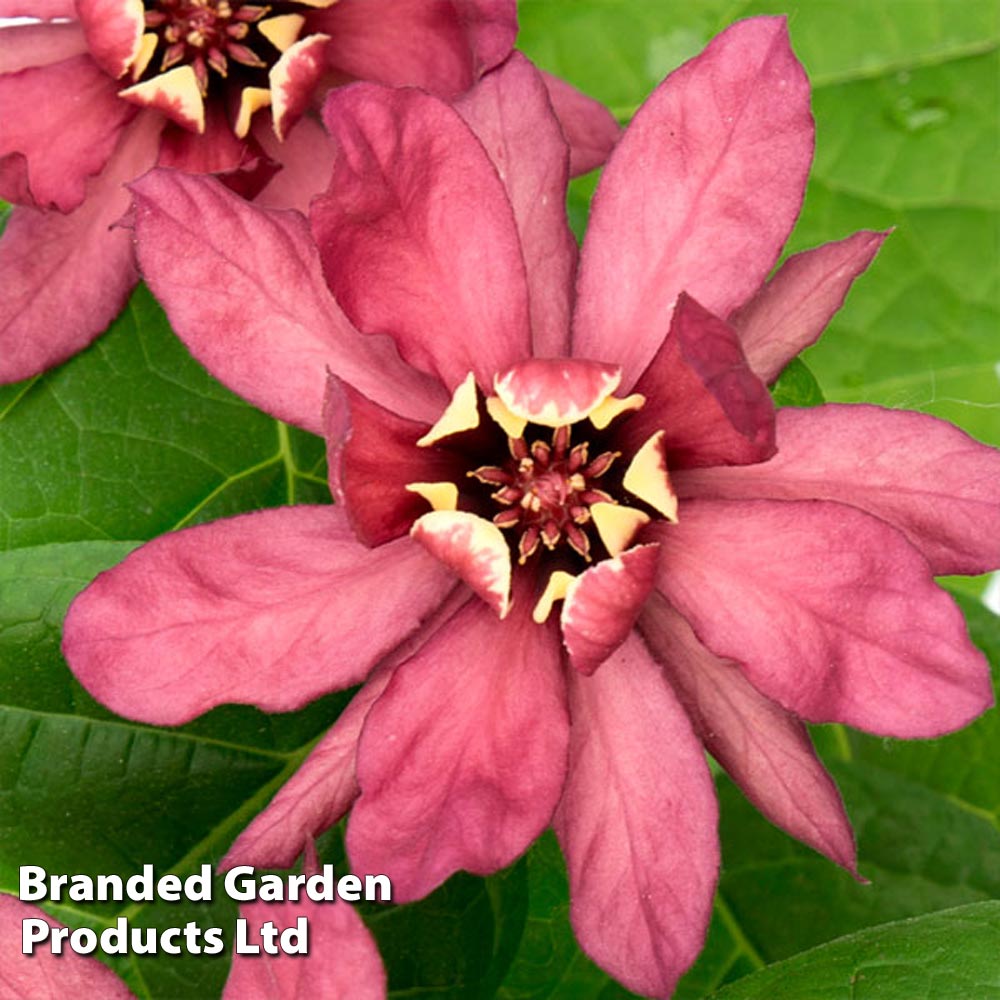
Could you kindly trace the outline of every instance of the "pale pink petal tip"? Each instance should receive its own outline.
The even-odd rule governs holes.
[[[76,0],[76,11],[85,33],[91,55],[104,71],[116,79],[124,75],[131,65],[139,51],[144,27],[144,13],[142,0]]]
[[[621,379],[621,369],[615,365],[576,359],[532,359],[520,362],[494,376],[494,389],[506,408],[517,417],[547,426],[558,427],[574,423],[585,418],[615,391]]]
[[[602,561],[584,572],[570,585],[564,602],[560,620],[564,642],[573,667],[586,674],[592,674],[627,637],[644,602],[652,590],[660,547],[654,544],[637,546],[612,559]]]
[[[506,541],[500,529],[490,521],[467,512],[450,510],[436,510],[422,516],[413,524],[412,537],[457,574],[502,618],[506,616],[510,607],[510,591],[512,571],[510,552]]]

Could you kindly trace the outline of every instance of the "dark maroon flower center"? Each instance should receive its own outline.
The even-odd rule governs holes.
[[[540,438],[528,443],[524,436],[508,439],[510,458],[499,465],[483,465],[469,474],[483,483],[497,487],[490,497],[504,508],[491,518],[498,527],[514,531],[519,562],[524,563],[543,543],[550,552],[563,540],[582,557],[590,559],[591,541],[585,527],[592,520],[591,505],[598,503],[614,504],[616,500],[611,494],[596,485],[621,453],[605,450],[590,460],[590,443],[585,441],[570,447],[570,428],[566,426],[553,430],[550,443]]]
[[[213,81],[229,80],[235,72],[239,86],[254,85],[267,86],[266,71],[279,60],[288,38],[298,35],[298,28],[286,19],[303,6],[293,2],[243,3],[238,0],[144,0],[146,33],[156,35],[156,48],[148,62],[140,79],[148,79],[182,65],[191,65],[203,96],[207,94]]]

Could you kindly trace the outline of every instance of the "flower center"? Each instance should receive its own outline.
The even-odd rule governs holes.
[[[301,17],[275,12],[275,8],[295,8],[295,3],[273,3],[266,5],[228,0],[145,0],[145,31],[152,39],[144,44],[154,48],[142,76],[147,79],[181,65],[191,65],[203,96],[207,94],[214,74],[220,80],[227,79],[236,65],[248,71],[264,71],[279,58],[290,31],[294,37],[301,26]]]
[[[589,456],[590,446],[586,441],[570,447],[570,426],[561,426],[552,432],[551,443],[537,438],[529,445],[524,436],[509,439],[510,459],[501,465],[480,467],[469,474],[483,483],[499,487],[490,495],[503,509],[492,517],[493,524],[516,533],[519,561],[522,565],[543,543],[550,552],[563,540],[584,559],[590,559],[591,541],[585,527],[592,519],[591,506],[597,503],[615,503],[614,497],[596,485],[621,453],[605,450],[592,460]]]

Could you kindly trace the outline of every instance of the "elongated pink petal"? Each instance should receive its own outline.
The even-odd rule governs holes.
[[[129,232],[113,227],[129,206],[129,194],[122,184],[149,167],[155,158],[161,123],[152,117],[141,117],[124,130],[117,150],[100,176],[89,181],[87,201],[69,215],[23,207],[14,208],[0,242],[0,267],[5,291],[0,300],[0,383],[14,382],[39,373],[75,354],[102,332],[121,309],[137,278]]]
[[[556,628],[531,623],[531,601],[523,593],[508,621],[500,623],[493,611],[477,599],[464,607],[419,653],[398,669],[389,687],[369,713],[358,754],[358,781],[363,792],[353,808],[347,831],[348,853],[355,871],[387,873],[398,901],[408,901],[423,896],[459,868],[486,875],[512,862],[549,823],[564,782],[568,733],[564,682]]]
[[[560,621],[564,642],[572,665],[586,675],[592,674],[627,638],[643,604],[653,587],[659,553],[657,545],[642,545],[631,549],[612,559],[604,560],[583,572],[571,586],[563,605]]]
[[[903,532],[928,560],[935,574],[974,574],[1000,568],[1000,451],[977,442],[953,425],[928,415],[869,406],[828,404],[811,409],[779,409],[777,417],[778,453],[766,463],[746,468],[690,470],[677,475],[675,485],[679,495],[727,498],[824,499],[849,504],[885,520]]]
[[[988,666],[967,635],[963,615],[951,599],[935,585],[926,561],[897,531],[853,507],[822,501],[804,502],[691,500],[681,504],[678,524],[648,530],[664,546],[657,587],[692,625],[700,640],[718,656],[737,661],[757,689],[810,722],[841,721],[880,735],[908,738],[934,737],[963,726],[993,703]]]
[[[579,943],[591,958],[628,988],[645,995],[667,996],[701,949],[708,924],[719,863],[716,796],[702,750],[680,705],[639,639],[633,635],[591,678],[570,673],[569,688],[572,721],[569,776],[554,824],[566,858],[570,883],[571,919]]]
[[[17,17],[29,17],[44,20],[59,18],[65,18],[72,19],[76,17],[76,13],[74,0],[0,0],[0,17],[8,18]]]
[[[304,897],[298,901],[246,903],[240,907],[240,918],[247,921],[246,942],[261,949],[259,954],[235,953],[222,996],[224,1000],[304,1000],[309,997],[330,1000],[383,1000],[386,996],[386,975],[375,942],[355,909],[343,900],[316,902]],[[308,952],[300,954],[268,954],[262,945],[261,927],[269,921],[281,932],[289,928],[301,929],[303,919],[307,937]]]
[[[481,387],[488,388],[495,372],[530,354],[528,292],[513,211],[497,174],[477,139],[451,107],[414,89],[394,91],[364,83],[333,91],[325,107],[325,122],[340,149],[329,191],[312,203],[311,220],[329,285],[348,316],[363,333],[391,333],[404,358],[419,369],[436,374],[452,390],[473,370]]]
[[[61,23],[51,24],[41,23],[17,25],[0,29],[0,74],[12,73],[26,68],[46,66],[87,52],[87,44],[79,23]]]
[[[503,181],[514,212],[527,273],[532,333],[532,353],[537,357],[554,357],[568,354],[570,316],[578,246],[567,223],[565,196],[569,165],[568,150],[551,107],[542,77],[527,59],[515,51],[504,64],[481,81],[454,105],[481,141]]]
[[[799,210],[814,145],[808,82],[789,45],[784,18],[758,17],[739,22],[717,36],[703,53],[671,74],[643,105],[611,155],[594,199],[581,261],[578,309],[573,330],[573,354],[623,364],[623,387],[629,389],[654,354],[669,323],[672,307],[680,291],[687,291],[714,314],[724,317],[753,294],[773,265]]]
[[[280,164],[281,169],[254,201],[258,206],[268,208],[293,208],[307,215],[312,197],[328,188],[333,163],[334,147],[329,136],[319,122],[308,115],[294,126],[283,141],[279,141],[264,116],[256,116],[251,133],[272,160]]]
[[[240,140],[233,133],[224,110],[211,102],[206,109],[206,127],[204,133],[192,132],[168,121],[163,133],[157,165],[194,174],[213,174],[230,189],[245,198],[252,198],[262,190],[281,167],[260,148],[255,140]]]
[[[556,115],[570,148],[570,174],[575,177],[588,172],[604,164],[621,135],[621,127],[608,109],[599,102],[587,96],[562,79],[547,73],[541,73]]]
[[[457,585],[420,630],[399,646],[372,674],[328,732],[310,753],[302,765],[265,808],[236,839],[218,866],[224,870],[239,865],[258,867],[290,867],[311,842],[343,816],[359,793],[355,772],[357,746],[364,721],[374,701],[381,695],[399,664],[410,658],[464,604],[473,599],[466,588]]]
[[[135,114],[135,109],[118,99],[116,86],[88,55],[79,55],[50,65],[27,69],[0,77],[0,119],[5,123],[0,138],[0,195],[7,200],[70,212],[84,201],[87,179],[101,172],[117,146],[123,128]]]
[[[134,997],[119,977],[96,958],[77,954],[64,942],[62,954],[53,956],[49,942],[43,941],[35,945],[35,949],[31,955],[21,954],[22,924],[29,920],[43,921],[53,928],[65,927],[39,908],[23,902],[11,895],[0,894],[0,983],[3,997],[12,1000],[63,1000],[67,997],[100,997],[109,1000],[123,1000]]]
[[[817,340],[834,314],[839,310],[854,280],[868,268],[889,232],[862,231],[838,242],[832,242],[790,257],[753,298],[730,317],[730,322],[740,335],[743,348],[754,371],[766,382],[773,382],[790,360]]]
[[[736,664],[719,659],[699,643],[687,623],[658,595],[653,595],[640,616],[640,631],[682,702],[701,740],[754,804],[769,820],[851,872],[856,874],[856,849],[852,829],[837,787],[816,756],[804,724],[758,692],[743,675]]]
[[[327,419],[325,428],[331,487],[338,502],[343,505],[357,537],[366,545],[377,546],[408,532],[414,521],[429,510],[427,500],[405,488],[408,484],[424,482],[459,481],[464,478],[465,468],[454,458],[436,449],[418,448],[416,443],[429,429],[429,425],[398,417],[331,377],[326,409]],[[347,410],[346,434],[332,415],[340,407],[329,396],[342,394]]]
[[[361,681],[375,663],[419,626],[453,586],[452,575],[407,538],[372,551],[357,543],[339,508],[298,506],[255,512],[166,535],[144,545],[114,569],[102,574],[73,602],[64,627],[64,652],[75,674],[94,696],[119,714],[159,724],[178,724],[224,702],[253,703],[269,711],[295,710],[320,694]]]
[[[448,400],[441,389],[402,363],[387,340],[361,336],[345,318],[326,287],[305,221],[296,213],[256,209],[212,179],[156,169],[135,183],[137,252],[143,275],[166,309],[174,329],[209,371],[238,393],[274,415],[316,432],[322,432],[322,410],[328,369],[396,413],[433,422]]]
[[[415,85],[450,100],[467,90],[480,75],[503,61],[512,49],[517,31],[515,0],[381,0],[377,8],[361,0],[341,0],[325,10],[310,15],[310,28],[329,34],[328,65],[352,77],[397,86]]]
[[[143,5],[135,0],[76,0],[77,15],[86,35],[91,55],[100,67],[114,80],[124,75],[137,55],[144,28]]]
[[[622,425],[621,440],[631,450],[637,449],[652,435],[662,430],[670,469],[727,464],[757,463],[775,453],[774,406],[765,386],[749,368],[734,330],[683,293],[674,312],[669,333],[635,387],[646,397],[646,404]]]

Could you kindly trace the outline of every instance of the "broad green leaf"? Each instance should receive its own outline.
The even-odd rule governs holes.
[[[294,502],[330,501],[325,479],[324,446],[319,439],[287,426],[248,406],[207,375],[172,333],[162,312],[145,288],[140,288],[109,332],[84,353],[44,376],[0,390],[0,550],[55,541],[146,539],[173,528],[255,508]]]
[[[713,995],[718,1000],[910,1000],[986,1000],[1000,997],[1000,901],[988,901],[876,927],[843,938],[749,976]]]

